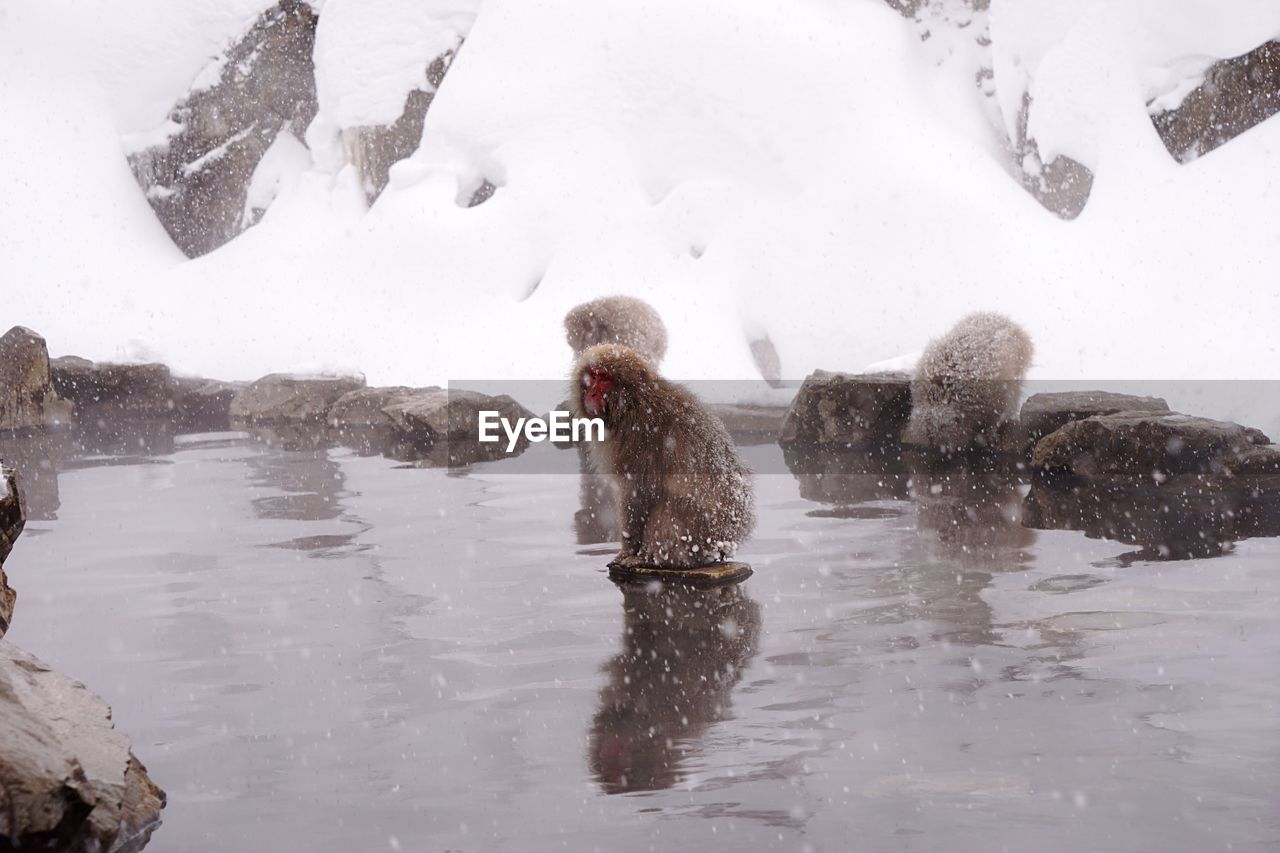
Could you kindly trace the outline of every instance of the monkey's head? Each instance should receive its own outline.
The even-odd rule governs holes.
[[[601,418],[611,428],[629,415],[658,379],[657,373],[645,358],[630,348],[615,344],[602,344],[587,349],[576,359],[571,378],[571,398],[575,415],[580,417]]]
[[[620,344],[632,348],[656,365],[664,356],[667,344],[665,327],[656,310],[642,300],[625,296],[609,296],[578,305],[569,311],[564,320],[566,339],[576,355],[595,345],[606,343]]]

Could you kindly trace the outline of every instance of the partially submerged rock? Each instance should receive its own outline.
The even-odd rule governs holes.
[[[1024,523],[1034,528],[1083,530],[1089,536],[1110,538],[1142,545],[1137,557],[1161,559],[1216,555],[1240,537],[1280,535],[1280,451],[1258,430],[1232,423],[1166,412],[1123,412],[1073,421],[1037,442],[1031,461],[1038,474],[1024,507]]]
[[[1108,415],[1123,412],[1169,412],[1165,399],[1102,391],[1069,391],[1033,394],[1022,404],[1017,427],[1011,431],[1010,438],[1014,443],[1010,450],[1029,456],[1037,441],[1071,422],[1099,415]]]
[[[195,431],[213,431],[229,429],[231,403],[237,393],[246,387],[246,383],[235,383],[192,377],[173,377],[171,385],[174,424],[183,429]]]
[[[1160,486],[1147,482],[1078,482],[1064,488],[1039,480],[1035,481],[1023,504],[1023,524],[1036,529],[1082,530],[1089,538],[1106,538],[1139,545],[1142,550],[1130,556],[1140,559],[1180,559],[1215,556],[1228,550],[1236,539],[1260,536],[1280,536],[1280,477],[1275,478],[1269,488],[1242,487],[1236,488],[1208,487],[1197,478],[1182,478]]]
[[[830,446],[848,449],[877,447],[896,442],[911,412],[911,379],[906,373],[879,373],[854,375],[817,370],[805,380],[783,419],[779,443],[784,446]]]
[[[442,465],[460,465],[518,455],[528,447],[528,440],[521,436],[509,454],[507,436],[499,429],[499,442],[479,442],[479,412],[491,410],[514,426],[519,419],[534,417],[533,413],[507,395],[492,396],[473,391],[435,387],[413,388],[400,386],[387,388],[366,388],[350,392],[335,402],[327,419],[344,443],[359,442],[367,431],[375,431],[390,439],[395,458],[415,458]]]
[[[191,90],[170,112],[163,140],[130,155],[130,165],[160,221],[176,243],[189,257],[202,255],[229,241],[256,220],[247,203],[250,185],[260,161],[282,132],[301,139],[317,110],[313,56],[317,14],[305,0],[282,0],[262,13],[246,33],[199,75]]]
[[[363,388],[348,392],[336,401],[330,410],[327,419],[330,426],[340,430],[351,430],[382,427],[389,428],[396,426],[397,421],[386,409],[406,406],[415,396],[442,391],[439,387],[416,388],[403,386]]]
[[[132,754],[127,738],[112,726],[110,707],[82,684],[57,673],[36,658],[6,642],[0,643],[0,763],[0,849],[78,851],[93,853],[141,849],[158,823],[166,794],[150,780],[143,765]]]
[[[1232,423],[1168,412],[1123,412],[1072,421],[1036,443],[1031,463],[1037,470],[1096,480],[1123,480],[1162,483],[1178,476],[1229,478],[1242,473],[1266,473],[1272,470],[1280,451],[1261,447],[1271,442],[1260,431]]]
[[[498,417],[514,424],[521,418],[535,417],[533,413],[508,395],[492,396],[472,391],[452,389],[428,389],[424,393],[396,402],[385,409],[392,419],[396,430],[424,447],[431,447],[438,462],[454,465],[504,458],[522,453],[528,447],[528,440],[521,436],[509,454],[505,435],[497,442],[483,443],[479,441],[479,412],[496,410]]]
[[[15,326],[0,337],[0,432],[36,429],[67,424],[71,418],[71,407],[54,392],[50,372],[50,363],[46,343],[40,335],[25,327]]]
[[[121,420],[156,419],[170,417],[172,409],[171,378],[169,367],[159,363],[127,364],[94,363],[74,355],[51,360],[50,367],[53,387],[58,394],[72,403],[77,423],[87,427],[99,426]]]
[[[340,377],[312,377],[283,374],[270,374],[237,391],[231,402],[229,415],[234,422],[258,423],[323,422],[327,417],[332,406],[344,395],[364,387],[364,378]]]

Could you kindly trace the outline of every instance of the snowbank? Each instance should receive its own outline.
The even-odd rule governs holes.
[[[104,359],[143,347],[184,371],[241,380],[315,361],[358,366],[373,384],[428,384],[461,377],[554,378],[570,362],[559,319],[575,303],[609,293],[629,293],[654,303],[671,330],[666,372],[686,378],[754,377],[746,332],[767,331],[790,378],[819,367],[848,370],[917,350],[969,310],[999,309],[1019,320],[1036,339],[1035,376],[1058,379],[1280,378],[1275,330],[1280,311],[1280,121],[1269,120],[1195,163],[1180,167],[1166,153],[1147,118],[1145,101],[1161,92],[1151,69],[1252,46],[1279,32],[1273,4],[1244,2],[1227,23],[1214,4],[1139,3],[1104,27],[1096,4],[1078,3],[1051,15],[995,0],[992,35],[1011,29],[1001,63],[1018,64],[1046,106],[1036,113],[1041,148],[1083,158],[1097,170],[1092,199],[1079,219],[1067,223],[1048,213],[1010,178],[969,68],[937,61],[910,24],[878,2],[648,4],[485,0],[428,115],[421,149],[392,170],[390,187],[369,210],[350,168],[329,157],[300,170],[296,150],[263,181],[274,201],[259,225],[207,256],[188,262],[169,244],[125,166],[120,137],[154,127],[212,54],[267,4],[258,1],[143,2],[122,13],[113,4],[0,0],[0,65],[6,121],[0,132],[0,259],[8,321],[39,329],[54,351]],[[355,11],[404,4],[332,0],[323,8],[317,71],[333,122],[383,119],[418,69],[417,42],[462,32],[469,20],[465,4],[404,29],[417,35],[365,63],[387,37],[387,19]],[[483,206],[463,206],[483,178],[499,188]]]

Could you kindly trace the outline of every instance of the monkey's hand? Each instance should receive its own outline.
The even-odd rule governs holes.
[[[648,564],[639,556],[628,552],[624,552],[618,554],[608,565],[609,568],[617,568],[626,569],[642,567]]]

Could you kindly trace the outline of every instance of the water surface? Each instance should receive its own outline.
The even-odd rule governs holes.
[[[841,489],[775,473],[757,478],[760,529],[742,554],[757,574],[731,590],[619,590],[602,573],[610,547],[580,543],[578,476],[522,473],[506,462],[459,472],[419,468],[347,450],[224,433],[61,453],[11,446],[0,450],[26,468],[32,517],[6,568],[20,595],[10,638],[101,693],[170,801],[152,850],[650,850],[684,846],[707,850],[1275,850],[1280,843],[1280,539],[1241,540],[1216,557],[1157,562],[1126,544],[1019,524],[1025,485],[958,474],[936,486],[861,478]],[[747,450],[758,470],[784,470],[775,446]]]

